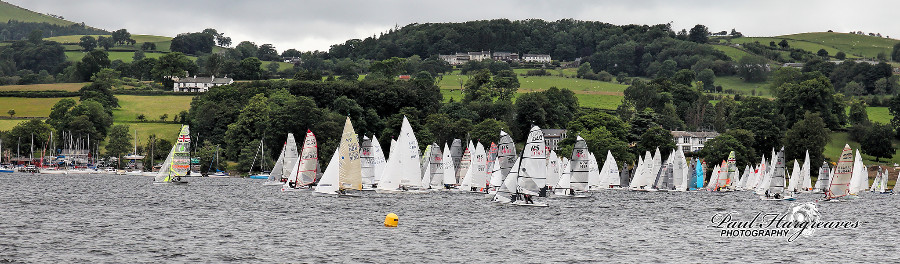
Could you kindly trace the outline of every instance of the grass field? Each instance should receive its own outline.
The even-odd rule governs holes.
[[[732,60],[737,61],[744,57],[744,56],[749,55],[749,53],[745,51],[731,46],[723,45],[713,45],[712,47],[717,50],[719,50],[723,52],[732,59]]]
[[[844,132],[835,132],[830,135],[830,140],[826,146],[824,152],[825,158],[833,162],[837,161],[842,151],[845,144],[849,144],[854,151],[860,147],[859,143],[850,141],[848,133]],[[899,147],[891,160],[883,159],[879,162],[876,162],[874,157],[864,154],[861,152],[863,160],[866,165],[873,165],[877,163],[893,165],[893,163],[900,163],[900,149]],[[896,146],[900,145],[900,141],[893,140],[893,145]]]
[[[845,33],[818,32],[812,33],[803,33],[780,36],[780,37],[797,40],[800,40],[825,46],[844,51],[848,56],[851,55],[872,58],[876,57],[878,53],[883,52],[890,57],[893,46],[900,41],[900,40],[860,35]],[[829,49],[829,54],[834,55]]]
[[[63,98],[28,98],[6,97],[0,97],[0,114],[5,114],[9,109],[13,109],[17,112],[15,116],[25,116],[46,117],[50,114],[51,107]],[[77,101],[78,97],[70,97]]]
[[[0,2],[0,23],[5,23],[10,20],[14,20],[24,22],[46,23],[65,26],[75,24],[69,21],[52,17],[32,11],[4,2]]]
[[[8,131],[10,130],[19,123],[22,122],[29,121],[25,119],[0,119],[0,131]]]
[[[722,86],[723,90],[728,89],[736,91],[745,95],[751,95],[755,92],[756,96],[767,97],[773,97],[768,87],[772,81],[768,79],[766,81],[757,83],[750,83],[743,81],[743,79],[738,76],[723,76],[715,78],[715,85],[719,85]]]
[[[21,85],[10,85],[0,86],[0,91],[37,91],[54,90],[73,91],[77,91],[89,83],[55,83],[53,84],[43,84]]]
[[[110,61],[121,60],[124,62],[132,62],[133,60],[134,52],[112,51],[114,52],[108,52],[109,59]],[[66,51],[67,61],[75,62],[82,60],[86,53],[82,51]],[[161,53],[145,53],[145,57],[152,58],[158,58],[165,54]],[[196,57],[188,57],[193,59],[191,60],[196,60]]]
[[[892,116],[889,112],[888,107],[867,107],[866,111],[868,115],[870,121],[875,122],[888,124],[892,118]],[[849,106],[848,111],[849,113]]]
[[[581,106],[586,107],[592,107],[604,109],[615,109],[621,102],[626,85],[616,83],[555,76],[519,76],[520,87],[517,93],[522,93],[542,91],[554,86],[561,89],[566,88],[573,91],[578,99]],[[460,83],[464,84],[469,78],[465,75],[459,75],[457,71],[457,74],[444,75],[438,83],[446,102],[451,98],[457,101],[462,99],[461,87]],[[515,71],[524,72],[528,70],[517,69]],[[565,76],[570,74],[564,71]]]
[[[159,120],[160,115],[169,114],[168,120],[170,120],[181,111],[189,109],[192,96],[146,96],[124,95],[117,96],[121,108],[113,110],[114,122],[132,122],[137,120],[136,117],[141,114],[144,114],[148,120]]]
[[[776,44],[782,41],[780,40],[786,39],[791,48],[799,48],[816,54],[820,49],[824,49],[832,56],[836,54],[840,49],[830,46],[828,46],[818,43],[811,42],[803,40],[798,40],[785,36],[771,38],[767,37],[745,37],[733,39],[730,41],[733,43],[742,44],[747,43],[758,42],[763,45],[769,45],[773,40]],[[849,57],[856,57],[848,52],[844,51]]]
[[[133,134],[136,129],[137,131],[138,145],[146,145],[147,140],[152,133],[159,138],[164,138],[171,142],[175,142],[180,131],[181,125],[179,124],[150,123],[128,122],[117,122],[113,125],[128,125]]]

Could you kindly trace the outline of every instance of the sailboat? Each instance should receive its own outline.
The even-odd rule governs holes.
[[[856,153],[854,160],[853,170],[850,181],[849,190],[850,195],[857,195],[866,190],[869,185],[868,182],[868,172],[867,167],[863,164],[861,156],[857,148]]]
[[[267,180],[262,185],[282,186],[295,164],[299,158],[299,155],[294,137],[292,133],[287,133],[287,139],[284,144],[283,148]]]
[[[463,155],[464,150],[460,139],[454,139],[450,146],[451,155],[453,162],[453,166],[456,171],[453,173],[457,183],[461,182],[461,178],[465,175],[461,175],[461,164],[464,153]]]
[[[183,125],[176,143],[171,150],[159,171],[155,177],[153,184],[159,185],[172,184],[170,185],[187,184],[187,181],[182,181],[182,177],[188,175],[190,168],[190,133],[188,125]]]
[[[538,126],[532,126],[528,136],[528,143],[526,143],[522,156],[516,162],[504,181],[504,183],[494,196],[494,201],[496,202],[519,206],[547,207],[547,204],[534,202],[531,197],[538,195],[540,190],[539,185],[535,182],[535,178],[546,178],[542,175],[536,175],[545,173],[546,157],[544,145],[543,134]],[[520,196],[525,199],[519,199]]]
[[[810,192],[817,193],[823,193],[826,191],[830,181],[830,177],[832,172],[828,163],[823,161],[823,163],[819,170],[818,176],[814,186]]]
[[[402,191],[410,193],[425,193],[426,191],[409,189],[421,189],[422,183],[419,148],[418,143],[408,119],[404,116],[402,123],[399,137],[396,143],[392,145],[393,150],[389,158],[387,166],[377,187],[375,192],[384,193],[394,193]]]
[[[783,147],[777,154],[775,159],[776,161],[773,172],[768,182],[767,190],[764,196],[761,197],[762,200],[770,200],[781,201],[779,200],[792,201],[795,199],[790,192],[785,192],[785,175],[784,152]]]
[[[812,190],[812,185],[810,167],[810,163],[809,152],[807,149],[805,156],[803,164],[801,167],[800,177],[800,188],[801,192],[808,192]]]
[[[373,186],[377,186],[378,182],[379,182],[385,168],[386,163],[386,159],[382,148],[379,141],[375,135],[373,135],[372,140],[372,147],[371,151],[372,153],[372,165],[374,173],[374,177]]]
[[[887,171],[880,166],[879,165],[877,175],[870,189],[871,192],[880,193],[891,193],[891,190],[887,189],[888,175]]]
[[[602,189],[611,188],[618,188],[621,184],[620,173],[615,160],[613,156],[608,149],[607,155],[602,168],[600,170],[600,176],[601,182],[599,187]]]
[[[251,164],[249,173],[249,178],[254,179],[268,179],[271,172],[267,173],[263,172],[265,165],[265,153],[264,149],[265,143],[260,139],[259,143],[257,155],[254,156],[254,160]],[[255,175],[252,171],[255,164],[257,157],[259,157],[260,163],[260,173]]]
[[[494,192],[502,185],[504,180],[511,170],[514,164],[518,159],[516,149],[513,141],[510,135],[501,130],[500,133],[500,138],[498,146],[498,156],[495,162],[496,164],[492,170],[490,183],[492,188],[489,192]]]
[[[449,187],[457,184],[455,175],[456,169],[455,171],[454,163],[451,152],[449,147],[445,142],[442,155],[443,154],[441,162],[440,171],[442,169],[441,178],[433,177],[432,185],[432,189],[438,189],[445,190],[449,189]]]
[[[650,152],[647,150],[643,159],[639,158],[638,165],[635,170],[634,175],[630,183],[630,189],[638,191],[648,191],[652,186],[655,174],[651,177],[650,169],[653,157],[652,157]]]
[[[374,157],[372,140],[366,136],[364,136],[360,145],[361,169],[361,174],[363,189],[370,187],[375,186],[375,182],[376,176],[375,177]]]
[[[347,190],[356,190],[358,191],[362,189],[362,180],[359,142],[349,117],[347,116],[339,145],[331,159],[327,168],[320,181],[315,188],[315,192],[325,194],[335,194],[339,196],[354,196],[346,193]]]
[[[673,155],[669,155],[669,156],[665,162],[661,164],[660,169],[656,176],[652,190],[659,191],[668,191],[674,189],[673,178]]]
[[[307,130],[299,160],[291,170],[285,182],[282,186],[282,191],[304,189],[308,189],[315,182],[318,171],[318,150],[317,141],[314,134],[309,130]]]
[[[442,187],[443,175],[443,153],[440,147],[437,143],[433,143],[430,147],[430,151],[425,151],[431,154],[425,158],[427,163],[424,175],[422,181],[422,189],[434,189],[435,187]],[[436,188],[441,189],[443,188]]]
[[[687,191],[689,187],[689,169],[687,165],[686,159],[683,152],[681,148],[677,148],[677,149],[673,151],[674,158],[673,159],[673,173],[674,191]]]
[[[793,169],[791,173],[790,179],[788,182],[787,192],[796,193],[800,191],[800,186],[799,188],[800,182],[800,166],[798,161],[794,159],[794,164]]]
[[[560,163],[561,161],[555,151],[551,150],[548,155],[547,162],[547,172],[546,170],[547,180],[546,185],[551,189],[559,182],[560,172]]]
[[[703,184],[705,179],[705,174],[702,161],[699,159],[697,159],[694,171],[694,177],[692,181],[692,186],[689,190],[698,190],[702,188],[703,188]]]
[[[473,142],[469,141],[464,151],[460,162],[458,167],[456,167],[457,171],[457,177],[459,180],[460,187],[459,185],[459,190],[465,190],[470,187],[469,184],[470,179],[466,179],[466,176],[470,176],[470,165],[473,158],[472,156],[475,152]]]
[[[589,151],[588,154],[589,167],[588,178],[588,190],[596,190],[600,189],[602,178],[601,180],[600,170],[595,154]]]
[[[589,186],[590,163],[590,159],[586,141],[581,136],[576,136],[576,142],[574,146],[572,157],[569,167],[570,171],[569,180],[570,185],[567,193],[564,187],[555,192],[557,196],[565,197],[582,198],[590,197],[591,196],[586,194]],[[563,194],[559,193],[564,190]]]
[[[843,151],[836,167],[835,167],[833,175],[826,191],[826,200],[833,200],[837,198],[848,196],[850,193],[851,178],[854,171],[855,162],[854,162],[852,150],[848,144],[845,144]]]

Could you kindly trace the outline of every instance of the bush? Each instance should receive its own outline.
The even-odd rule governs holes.
[[[534,70],[530,70],[526,72],[526,76],[547,76],[551,75],[549,72],[544,69],[538,69]]]

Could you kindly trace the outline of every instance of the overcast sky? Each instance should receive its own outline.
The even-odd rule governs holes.
[[[466,0],[444,1],[348,1],[344,0],[314,1],[263,0],[249,1],[219,0],[76,0],[5,0],[11,3],[40,13],[49,13],[62,16],[66,19],[109,30],[125,28],[133,34],[172,36],[186,32],[199,32],[206,28],[214,28],[232,38],[234,45],[247,39],[259,45],[271,42],[280,51],[293,48],[303,51],[312,50],[328,50],[330,45],[356,38],[363,38],[384,32],[396,25],[403,26],[410,23],[441,22],[457,22],[501,18],[516,20],[535,18],[550,20],[569,18],[600,21],[615,24],[662,24],[672,22],[674,29],[690,28],[697,24],[705,24],[713,33],[734,28],[748,36],[772,36],[795,33],[833,30],[839,32],[859,31],[880,33],[895,38],[900,37],[900,27],[896,26],[900,1],[805,1],[765,0],[743,1],[699,0],[685,1],[645,0],[617,1],[555,1],[543,0],[521,1],[474,1]]]

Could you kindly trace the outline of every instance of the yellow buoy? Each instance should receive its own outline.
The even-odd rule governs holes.
[[[398,217],[397,215],[393,213],[389,213],[385,218],[384,223],[385,227],[397,227],[398,225]]]

